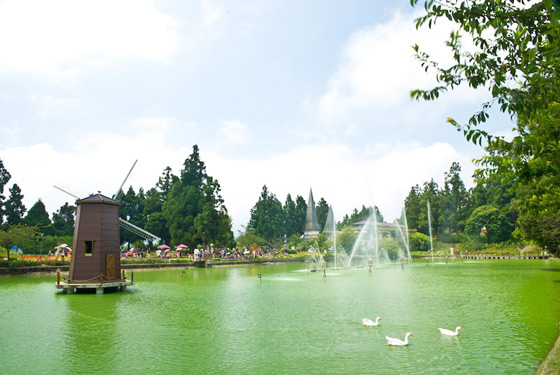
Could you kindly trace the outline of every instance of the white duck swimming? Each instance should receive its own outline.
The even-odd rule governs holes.
[[[453,331],[446,329],[442,328],[438,328],[440,332],[442,335],[453,336],[458,336],[459,332],[459,330],[462,330],[462,327],[458,326],[459,327],[456,327],[455,331]]]
[[[408,339],[409,336],[413,336],[413,334],[409,332],[408,332],[405,337],[405,339],[404,341],[386,336],[386,340],[389,342],[385,345],[388,346],[406,346],[409,344]]]
[[[373,326],[378,326],[379,324],[379,320],[383,319],[381,317],[377,317],[375,321],[375,322],[371,320],[366,318],[362,319],[363,325],[366,326],[370,327]]]

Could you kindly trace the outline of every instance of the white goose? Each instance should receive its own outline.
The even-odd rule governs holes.
[[[386,340],[389,342],[385,345],[388,346],[406,346],[409,344],[408,339],[409,336],[413,336],[413,334],[409,332],[408,332],[405,337],[405,339],[404,341],[386,336]]]
[[[383,319],[381,317],[377,317],[375,321],[375,322],[371,320],[366,318],[362,319],[363,325],[368,327],[377,326],[379,325],[379,320]]]
[[[459,332],[459,330],[462,330],[462,327],[458,326],[459,327],[456,327],[455,331],[453,331],[446,329],[442,328],[438,328],[441,334],[449,336],[458,336]]]

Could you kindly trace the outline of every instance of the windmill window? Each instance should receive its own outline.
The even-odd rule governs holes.
[[[91,256],[93,252],[93,249],[94,241],[85,241],[85,248],[84,246],[85,251],[85,255],[87,256]]]

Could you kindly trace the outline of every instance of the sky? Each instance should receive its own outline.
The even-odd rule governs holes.
[[[21,188],[28,209],[40,198],[50,214],[75,199],[52,187],[56,185],[82,198],[99,191],[109,196],[116,192],[132,165],[139,160],[124,187],[151,189],[168,165],[177,175],[196,144],[209,174],[219,181],[236,236],[243,229],[264,185],[283,203],[287,195],[308,197],[311,187],[316,203],[322,196],[333,208],[336,221],[363,205],[377,205],[387,222],[399,216],[411,187],[433,179],[440,185],[453,162],[460,162],[465,185],[472,187],[473,160],[483,155],[483,148],[471,144],[446,121],[449,116],[464,122],[489,98],[487,91],[459,88],[430,103],[411,100],[410,89],[434,87],[434,77],[423,70],[414,58],[413,45],[417,43],[444,64],[450,61],[444,43],[453,26],[442,22],[434,29],[414,29],[414,20],[423,10],[410,8],[409,1],[357,0],[226,0],[83,0],[0,0],[0,158],[12,177],[4,192],[16,182]],[[494,113],[487,129],[496,134],[506,134],[514,126],[509,119]]]

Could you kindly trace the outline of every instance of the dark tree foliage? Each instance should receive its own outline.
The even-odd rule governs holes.
[[[56,236],[72,236],[74,231],[75,217],[76,207],[66,203],[62,206],[61,206],[57,212],[53,213],[52,218],[52,222],[53,234]]]
[[[48,213],[43,202],[39,199],[29,210],[27,214],[24,218],[23,223],[28,226],[36,226],[42,230],[47,227],[51,225],[51,221]]]
[[[288,238],[295,234],[299,235],[301,230],[299,227],[296,202],[292,200],[291,194],[288,194],[285,202],[283,207],[284,215],[284,219],[285,237]]]
[[[298,231],[297,234],[302,235],[304,231],[305,227],[305,223],[307,207],[307,203],[303,196],[299,195],[296,198],[296,211],[295,224]]]
[[[4,208],[5,196],[3,195],[4,191],[4,189],[9,180],[10,180],[11,176],[10,174],[4,166],[4,165],[1,159],[0,160],[0,226],[3,222],[5,213]]]
[[[356,207],[350,216],[346,215],[344,216],[342,221],[338,225],[342,227],[354,224],[355,223],[368,220],[372,215],[375,210],[377,222],[384,222],[384,218],[377,206],[371,207],[367,207],[363,204],[360,211]]]
[[[9,190],[10,194],[8,198],[5,203],[5,214],[7,223],[13,225],[21,223],[24,215],[27,210],[25,206],[22,201],[24,197],[18,185],[14,184]]]
[[[121,195],[119,213],[121,218],[141,228],[144,228],[146,224],[146,220],[144,214],[143,215],[144,209],[145,196],[142,188],[139,189],[139,193],[137,195],[131,185],[125,195]],[[120,235],[121,245],[126,243],[131,244],[138,239],[138,236],[129,231],[124,229],[121,226],[120,231]]]
[[[217,180],[208,175],[204,163],[200,158],[198,146],[194,144],[192,153],[185,161],[179,178],[173,178],[169,170],[164,174],[164,178],[160,179],[159,189],[163,194],[168,187],[168,181],[172,181],[171,187],[163,204],[162,211],[172,243],[183,243],[192,248],[201,245],[207,245],[211,244],[222,246],[226,246],[230,244],[233,238],[231,227],[231,221],[220,193],[221,188]]]
[[[321,198],[318,202],[316,206],[316,211],[319,225],[321,229],[322,231],[324,227],[326,222],[329,210],[329,205],[325,199]]]
[[[448,231],[449,232],[458,233],[463,230],[467,217],[465,217],[467,202],[467,191],[464,183],[459,174],[461,170],[459,163],[453,162],[449,171],[444,174],[444,187],[441,193],[442,215],[442,232]]]
[[[495,243],[507,241],[510,237],[512,232],[512,226],[503,213],[498,208],[488,205],[487,205],[476,208],[467,222],[464,231],[472,237],[479,238],[484,242],[489,243]]]
[[[253,230],[256,235],[270,242],[275,242],[280,239],[284,238],[285,232],[283,225],[284,221],[284,213],[281,202],[276,197],[273,193],[269,192],[267,186],[264,185],[258,200],[254,207],[251,210],[250,220],[246,229]]]

